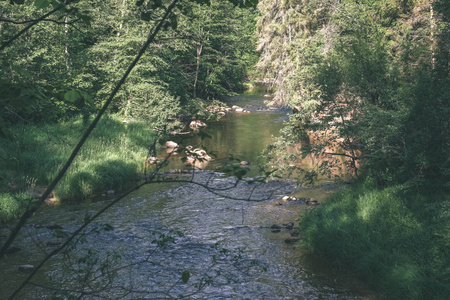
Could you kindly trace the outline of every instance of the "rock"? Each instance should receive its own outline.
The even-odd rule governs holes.
[[[292,237],[291,238],[287,238],[285,241],[286,244],[293,244],[299,241],[301,239]]]
[[[52,205],[59,204],[59,200],[56,198],[47,198],[44,200],[46,204]]]
[[[244,109],[242,108],[236,108],[235,111],[238,112],[244,112]]]
[[[226,116],[226,113],[222,111],[221,111],[217,114],[222,117]]]
[[[52,223],[48,225],[47,224],[47,228],[51,230],[59,229],[63,229],[64,228],[60,225],[55,223]]]
[[[31,272],[35,270],[35,267],[32,265],[20,265],[18,268],[19,271],[24,272]]]
[[[207,125],[207,124],[199,120],[194,120],[190,122],[189,127],[192,129],[197,129],[201,127],[206,127]]]
[[[230,108],[233,110],[240,109],[242,109],[242,108],[236,105],[234,105]]]
[[[150,164],[155,164],[159,163],[159,161],[157,157],[150,157],[147,159],[147,163]]]
[[[272,95],[268,94],[266,94],[263,96],[267,98],[268,97],[272,97]]]
[[[165,143],[165,147],[171,149],[178,148],[179,146],[176,142],[170,141],[168,141]]]
[[[284,226],[288,229],[292,229],[294,227],[294,223],[292,222],[287,222],[289,223],[284,223],[283,226]]]
[[[289,201],[296,201],[297,199],[296,197],[290,196],[284,196],[282,199],[282,201],[286,202]]]
[[[294,230],[290,233],[291,237],[299,237],[300,236],[300,232],[298,230]]]
[[[105,193],[110,196],[111,196],[115,194],[115,191],[113,190],[109,190]]]
[[[306,204],[311,205],[317,205],[319,204],[317,199],[313,198],[308,198],[310,199],[306,200]]]
[[[206,151],[200,148],[192,149],[192,145],[191,147],[190,145],[186,147],[187,151],[186,152],[187,158],[187,162],[190,163],[200,160],[205,161],[209,161],[212,159],[211,156],[208,155]]]
[[[247,166],[251,164],[250,162],[246,161],[241,161],[240,164],[242,166]]]

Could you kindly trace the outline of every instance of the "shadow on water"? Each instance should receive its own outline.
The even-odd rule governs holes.
[[[183,296],[192,299],[368,299],[372,297],[362,284],[332,272],[327,264],[315,259],[298,247],[298,230],[299,216],[309,208],[305,203],[305,198],[312,197],[322,200],[326,194],[334,191],[337,187],[330,185],[320,188],[298,189],[290,182],[277,180],[266,183],[247,183],[248,179],[236,183],[235,179],[210,171],[198,171],[177,177],[208,185],[211,191],[192,183],[149,184],[124,199],[101,216],[90,229],[102,228],[103,224],[110,224],[115,230],[87,234],[70,255],[58,255],[37,275],[25,299],[49,299],[58,288],[69,294],[77,289],[85,292],[85,298],[140,299],[176,298]],[[219,121],[210,123],[207,129],[212,138],[204,141],[207,149],[218,154],[208,165],[206,169],[214,169],[227,159],[230,153],[257,166],[257,156],[278,132],[286,115],[283,109],[255,112],[265,100],[261,95],[231,98],[231,102],[241,106],[256,107],[254,112],[245,115],[234,113]],[[61,224],[63,232],[72,232],[82,223],[84,215],[94,213],[110,200],[50,206],[37,213],[23,231],[17,244],[22,250],[0,262],[0,285],[2,293],[9,294],[26,275],[17,272],[17,265],[36,264],[61,241],[55,231],[48,228],[49,223]],[[280,199],[286,194],[295,195],[299,200],[280,203]],[[190,273],[189,283],[181,281],[184,270]],[[178,168],[179,158],[174,158],[169,168]],[[120,258],[112,259],[113,254],[120,254]],[[105,268],[92,269],[96,264]]]

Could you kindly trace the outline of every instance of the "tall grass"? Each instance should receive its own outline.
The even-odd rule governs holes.
[[[100,193],[110,189],[119,190],[126,184],[138,177],[142,169],[144,160],[147,155],[149,147],[154,142],[155,136],[151,124],[139,121],[124,124],[118,117],[108,116],[101,121],[93,132],[68,171],[55,190],[56,197],[61,201],[83,199],[93,194]],[[17,125],[14,129],[16,137],[13,141],[7,141],[3,140],[0,149],[0,154],[2,161],[0,165],[0,192],[3,200],[0,212],[0,218],[6,219],[6,212],[17,211],[17,206],[12,204],[19,193],[27,193],[31,195],[36,186],[46,186],[54,177],[68,157],[86,128],[81,119],[63,123],[38,126],[29,126]]]
[[[369,181],[333,195],[323,206],[306,214],[300,227],[304,235],[304,243],[313,251],[329,258],[337,267],[362,276],[383,294],[384,299],[447,299],[450,294],[450,197],[446,195],[413,195],[403,192],[399,186],[378,189]]]

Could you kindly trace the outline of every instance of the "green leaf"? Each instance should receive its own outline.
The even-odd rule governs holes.
[[[178,25],[178,23],[176,15],[174,15],[170,20],[170,25],[173,30],[177,30],[176,29]]]
[[[183,271],[182,276],[182,281],[183,283],[187,283],[189,280],[190,276],[190,272],[188,270],[184,270],[186,271]]]
[[[141,6],[144,2],[144,0],[140,0],[136,1],[136,6]]]
[[[69,90],[71,91],[66,92],[64,96],[64,99],[68,101],[73,103],[74,102],[81,98],[81,97],[78,91],[74,90]]]
[[[42,9],[47,8],[49,5],[50,4],[48,0],[35,0],[35,2],[34,3],[37,8]]]
[[[145,21],[150,21],[151,18],[151,14],[148,12],[142,12],[141,15],[141,19]]]
[[[91,16],[86,15],[82,14],[81,16],[80,14],[80,17],[82,20],[86,25],[91,26],[92,18]]]
[[[24,4],[24,0],[11,0],[10,3],[13,4],[20,4],[18,5]]]

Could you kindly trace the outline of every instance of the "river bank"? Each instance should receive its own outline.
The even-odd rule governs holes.
[[[369,177],[365,180],[330,196],[322,206],[305,214],[300,225],[303,238],[303,244],[313,252],[329,260],[338,270],[358,276],[380,293],[383,299],[447,299],[450,292],[450,281],[448,276],[450,272],[450,220],[449,216],[450,198],[445,193],[416,193],[406,192],[399,186],[380,188]]]
[[[98,125],[65,176],[47,201],[54,204],[60,201],[68,201],[79,200],[111,191],[117,192],[136,179],[143,171],[143,163],[148,153],[148,148],[155,142],[156,134],[152,128],[147,122],[137,121],[126,123],[120,118],[113,116],[107,116]],[[1,175],[0,186],[0,221],[6,221],[11,220],[18,216],[33,198],[37,197],[50,182],[70,154],[86,127],[81,119],[55,124],[39,125],[21,125],[16,128],[17,135],[14,140],[5,140],[1,147],[3,159],[0,171]]]

